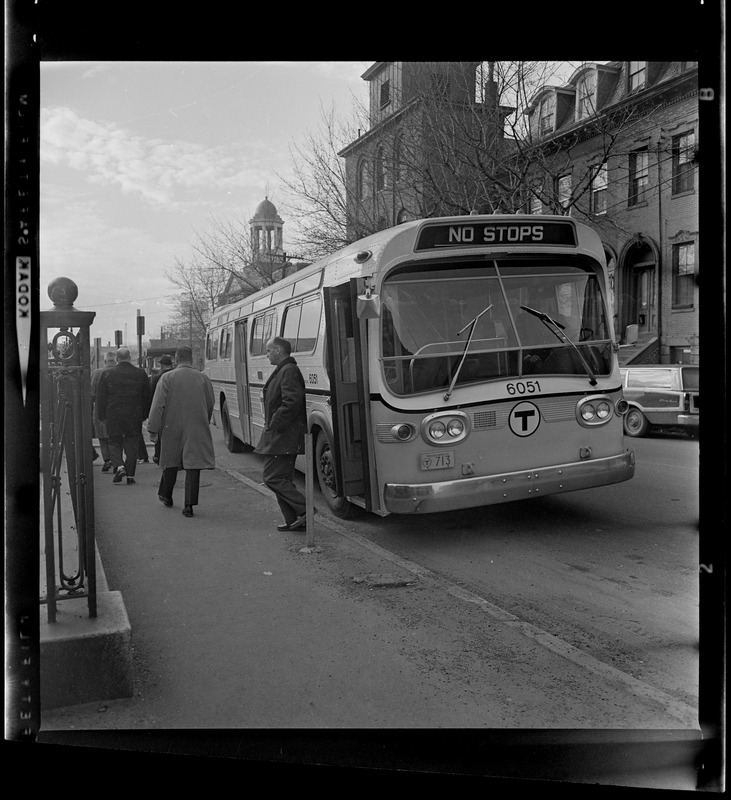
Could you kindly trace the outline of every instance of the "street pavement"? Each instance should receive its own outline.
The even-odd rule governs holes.
[[[312,532],[278,532],[281,517],[275,499],[263,485],[234,471],[219,468],[201,473],[200,503],[191,519],[182,515],[184,472],[179,474],[172,508],[164,507],[156,495],[161,472],[153,463],[137,465],[136,485],[114,484],[97,462],[93,476],[98,546],[109,590],[121,592],[131,625],[135,696],[42,711],[40,742],[215,755],[288,762],[319,763],[476,774],[621,783],[627,767],[626,752],[616,761],[587,760],[582,749],[599,747],[606,758],[605,731],[591,731],[586,708],[564,695],[552,709],[550,681],[563,680],[574,668],[559,655],[543,654],[544,670],[533,670],[535,644],[420,570],[357,536],[357,523],[341,522],[319,509]],[[478,631],[490,645],[490,658],[473,651],[461,631]],[[387,738],[406,729],[432,734],[428,742]],[[556,757],[553,727],[561,732],[560,744],[581,755]],[[541,709],[545,723],[538,726],[525,709]],[[521,762],[521,747],[529,748],[529,764]],[[685,766],[680,781],[693,780]],[[478,740],[463,738],[481,730]]]

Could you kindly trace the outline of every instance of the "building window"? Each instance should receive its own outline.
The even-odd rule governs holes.
[[[595,83],[593,74],[588,74],[577,83],[577,102],[576,113],[577,119],[583,119],[592,115],[595,109],[594,104],[594,91]]]
[[[380,87],[380,107],[382,108],[389,104],[390,100],[390,80],[384,80]]]
[[[539,215],[542,213],[542,203],[539,195],[538,194],[539,189],[535,188],[531,193],[529,201],[529,213]]]
[[[403,153],[403,144],[401,136],[397,136],[394,143],[393,160],[393,177],[394,185],[397,185],[401,181],[401,176]]]
[[[630,153],[629,176],[629,190],[628,205],[633,206],[645,201],[649,183],[649,161],[647,149]]]
[[[565,175],[558,178],[557,183],[557,196],[558,202],[562,209],[566,209],[570,206],[572,194],[572,179],[571,175]]]
[[[608,174],[607,164],[603,163],[592,181],[590,198],[591,202],[591,213],[597,215],[606,213],[607,209],[607,196]]]
[[[693,296],[695,281],[695,246],[692,242],[673,245],[673,296],[672,301],[674,307],[688,307],[693,306]]]
[[[539,109],[539,135],[542,136],[552,133],[554,129],[555,96],[551,95],[545,98],[540,102]]]
[[[384,149],[384,146],[379,146],[376,152],[375,167],[375,188],[380,191],[386,188],[386,169]]]
[[[629,61],[629,92],[631,93],[644,88],[646,81],[646,72],[647,62],[643,61]]]
[[[402,208],[398,213],[396,221],[397,224],[401,224],[409,220],[409,215],[405,208]]]
[[[695,171],[694,167],[695,149],[695,132],[690,132],[673,137],[672,142],[672,190],[675,194],[694,190],[694,181]]]
[[[367,178],[366,163],[364,159],[358,166],[357,177],[356,195],[359,200],[365,199],[367,186]]]

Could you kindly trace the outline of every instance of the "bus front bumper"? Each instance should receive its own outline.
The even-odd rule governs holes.
[[[635,470],[634,451],[628,450],[616,456],[488,476],[421,484],[386,484],[384,495],[386,510],[391,513],[432,513],[500,503],[578,490],[621,482],[632,478]]]

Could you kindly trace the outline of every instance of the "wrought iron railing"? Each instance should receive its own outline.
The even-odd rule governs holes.
[[[46,346],[49,355],[41,361],[41,451],[43,498],[45,578],[46,592],[40,599],[46,605],[49,624],[56,622],[58,601],[87,596],[89,617],[97,616],[94,504],[93,499],[93,462],[89,330],[95,312],[80,312],[72,307],[77,293],[74,283],[65,279],[58,279],[49,286],[49,294],[56,305],[52,311],[41,312],[41,344]],[[65,495],[64,481],[68,482],[68,495]]]

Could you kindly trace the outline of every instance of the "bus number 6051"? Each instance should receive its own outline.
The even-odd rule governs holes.
[[[530,394],[542,391],[541,390],[539,381],[535,380],[530,380],[525,382],[508,383],[506,388],[509,395],[514,395],[518,394],[520,395],[528,393]]]

